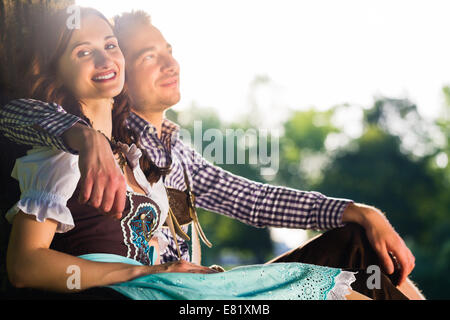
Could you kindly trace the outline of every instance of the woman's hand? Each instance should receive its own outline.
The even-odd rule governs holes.
[[[149,273],[195,273],[206,274],[217,273],[217,271],[208,267],[197,265],[184,260],[180,260],[178,261],[170,262],[162,264],[149,267]]]

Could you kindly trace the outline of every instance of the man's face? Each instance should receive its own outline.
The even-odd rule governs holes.
[[[179,65],[172,55],[172,48],[164,38],[159,30],[151,25],[144,25],[133,32],[131,35],[121,42],[121,46],[124,50],[126,65],[127,84],[130,96],[133,101],[133,106],[137,112],[161,112],[178,103],[180,99],[179,80]]]

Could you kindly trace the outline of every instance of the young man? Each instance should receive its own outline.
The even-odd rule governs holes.
[[[224,214],[256,227],[282,227],[308,229],[333,229],[317,239],[270,262],[296,261],[362,270],[361,275],[370,264],[382,265],[386,274],[393,274],[396,269],[399,273],[399,288],[411,298],[421,298],[407,278],[414,267],[413,255],[382,213],[378,209],[348,200],[327,197],[317,192],[307,192],[253,182],[225,171],[209,163],[178,138],[178,126],[164,118],[165,111],[180,101],[179,78],[180,67],[172,54],[172,47],[168,44],[159,30],[152,25],[149,16],[142,12],[124,13],[116,19],[116,34],[126,60],[128,91],[132,100],[133,111],[127,120],[130,129],[139,134],[139,142],[144,151],[158,167],[172,167],[165,179],[166,186],[182,190],[186,189],[184,175],[186,171],[192,190],[196,197],[196,206]],[[1,111],[0,127],[5,136],[18,143],[32,145],[50,145],[69,152],[78,153],[81,176],[81,203],[87,203],[119,218],[124,207],[125,181],[115,162],[108,143],[102,135],[84,125],[82,120],[65,113],[60,106],[29,100],[18,100],[7,104]],[[383,286],[381,290],[367,288],[363,278],[359,279],[360,292],[375,298],[405,298],[395,288],[387,277],[382,277]],[[166,233],[171,243],[161,259],[161,263],[178,260],[175,243],[169,232]],[[182,259],[190,260],[187,243],[179,238]]]

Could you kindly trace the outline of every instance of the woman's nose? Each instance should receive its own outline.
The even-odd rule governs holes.
[[[106,69],[112,66],[113,65],[113,61],[109,55],[105,52],[101,51],[97,51],[95,54],[95,64],[96,68],[102,69]]]

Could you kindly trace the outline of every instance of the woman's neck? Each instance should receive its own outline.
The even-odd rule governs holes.
[[[92,125],[95,130],[99,130],[109,138],[111,139],[112,133],[112,109],[113,103],[112,99],[98,99],[96,100],[85,100],[81,102],[82,110],[85,116],[90,120]]]

